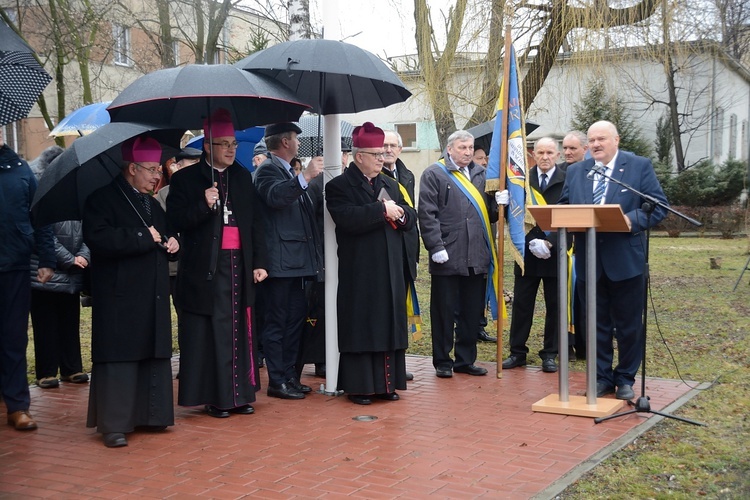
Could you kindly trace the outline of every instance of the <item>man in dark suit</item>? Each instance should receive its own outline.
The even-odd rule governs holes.
[[[642,208],[643,200],[631,191],[596,173],[588,177],[595,164],[601,164],[607,176],[627,184],[639,191],[667,203],[650,160],[618,149],[619,137],[615,124],[599,120],[588,129],[588,142],[592,158],[570,166],[559,204],[619,204],[630,227],[630,233],[600,233],[596,235],[596,301],[597,363],[597,397],[615,392],[618,399],[630,399],[634,397],[633,387],[636,373],[642,360],[644,338],[642,324],[645,287],[646,230],[660,222],[666,214],[665,210],[657,207],[650,218]],[[580,286],[584,286],[586,263],[586,233],[575,233],[575,246],[577,250],[576,269]],[[618,346],[618,365],[612,369],[614,336]]]
[[[296,365],[299,357],[300,342],[307,310],[307,301],[305,295],[305,281],[323,281],[323,250],[312,201],[307,191],[310,182],[324,171],[322,157],[313,158],[302,172],[295,174],[289,163],[298,154],[300,129],[294,123],[278,123],[266,127],[265,138],[269,158],[255,171],[254,184],[262,202],[265,235],[269,258],[268,277],[263,286],[265,306],[262,339],[269,379],[268,396],[286,399],[303,399],[312,389],[298,380]]]
[[[557,233],[552,232],[548,235],[536,225],[527,234],[525,239],[524,272],[517,263],[515,267],[514,297],[510,330],[510,356],[501,364],[504,370],[526,365],[528,349],[526,345],[532,325],[536,298],[540,282],[543,283],[546,311],[543,348],[539,352],[544,372],[557,372],[555,360],[558,352],[558,273],[556,259],[550,258],[557,249]],[[538,139],[534,148],[534,156],[537,165],[529,171],[528,178],[530,187],[542,194],[547,204],[555,204],[559,198],[564,184],[565,172],[556,167],[555,163],[559,157],[557,142],[548,136]]]

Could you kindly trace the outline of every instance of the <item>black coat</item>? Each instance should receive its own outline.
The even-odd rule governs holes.
[[[417,264],[419,259],[420,245],[420,240],[418,226],[416,225],[412,229],[404,233],[404,244],[406,255],[408,270],[412,280],[416,280],[417,276]],[[396,167],[398,178],[398,182],[404,187],[410,198],[413,208],[416,208],[415,189],[415,176],[405,165],[400,159],[396,159]],[[392,178],[393,174],[388,170],[384,168],[382,172]]]
[[[315,277],[317,281],[323,281],[324,275],[323,246],[317,226],[317,222],[312,201],[306,190],[301,187],[299,180],[291,175],[275,155],[270,153],[269,158],[258,167],[254,174],[255,187],[262,202],[264,229],[269,258],[268,274],[270,278],[298,277]]]
[[[132,193],[132,189],[121,176],[110,184],[96,191],[87,198],[83,219],[84,240],[91,251],[91,274],[93,305],[92,314],[92,359],[94,363],[135,361],[156,358],[170,358],[172,354],[171,315],[169,295],[168,253],[154,242],[150,233],[139,216],[165,236],[170,236],[164,211],[153,198],[149,197],[152,215],[150,219],[140,202]]]
[[[327,207],[336,225],[339,265],[339,282],[337,296],[339,348],[341,353],[394,351],[407,348],[406,286],[404,268],[403,234],[413,228],[416,222],[416,212],[406,204],[397,184],[393,179],[380,175],[376,177],[374,193],[372,188],[356,166],[352,164],[343,174],[328,182],[326,186]],[[405,211],[405,223],[393,228],[385,218],[383,203],[376,198],[382,186],[389,195]]]
[[[553,230],[547,235],[538,226],[534,226],[526,235],[524,258],[525,276],[546,277],[554,277],[558,275],[556,254],[557,250],[557,232]],[[561,195],[565,180],[566,172],[559,168],[555,168],[552,176],[548,181],[545,191],[541,193],[548,205],[556,204]],[[552,245],[551,251],[552,255],[549,259],[538,259],[529,249],[529,242],[534,239],[547,239]],[[529,186],[539,191],[538,172],[538,167],[534,166],[528,173]],[[514,272],[517,277],[521,275],[521,268],[516,263]]]
[[[222,215],[211,211],[205,200],[205,190],[213,185],[210,168],[204,159],[200,162],[182,169],[173,175],[167,200],[167,215],[174,228],[180,233],[182,241],[175,293],[175,302],[177,307],[196,314],[211,315],[213,311],[213,279],[222,242]],[[252,273],[253,269],[267,269],[268,264],[258,197],[254,187],[251,173],[236,162],[228,168],[230,197],[240,234],[243,262],[243,298],[245,307],[252,307],[255,299],[255,286]]]

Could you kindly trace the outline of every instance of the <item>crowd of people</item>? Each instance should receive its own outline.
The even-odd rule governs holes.
[[[92,297],[92,365],[87,426],[96,428],[107,447],[127,446],[127,434],[136,430],[161,431],[174,424],[170,295],[178,316],[179,367],[177,405],[200,408],[214,418],[253,414],[263,362],[268,375],[267,396],[300,401],[313,391],[300,380],[303,363],[316,362],[316,374],[325,374],[325,361],[322,335],[302,340],[312,310],[319,314],[324,278],[323,214],[325,206],[335,224],[339,269],[337,316],[339,353],[338,386],[353,404],[368,405],[377,400],[396,401],[413,376],[405,366],[409,337],[407,296],[416,278],[422,245],[428,262],[433,365],[438,378],[487,375],[487,369],[476,364],[478,340],[496,341],[486,333],[488,273],[497,263],[495,224],[507,211],[509,192],[485,193],[488,151],[475,146],[473,135],[461,129],[449,135],[442,159],[426,168],[418,181],[399,157],[403,146],[400,135],[367,122],[353,130],[351,151],[342,152],[342,174],[327,182],[323,204],[323,158],[311,158],[304,167],[298,158],[300,129],[293,123],[269,124],[254,151],[254,173],[236,163],[237,143],[230,110],[219,109],[205,120],[203,151],[186,147],[166,169],[161,144],[143,135],[122,143],[122,173],[87,199],[82,223],[72,220],[34,229],[28,216],[37,181],[30,167],[4,144],[0,150],[0,202],[5,218],[0,223],[0,237],[9,245],[0,258],[0,383],[10,425],[19,430],[33,429],[25,359],[29,310],[34,330],[37,384],[43,388],[90,381],[80,354],[78,296],[85,287]],[[658,200],[666,201],[649,160],[618,149],[619,136],[613,123],[596,121],[586,133],[571,131],[562,139],[563,163],[557,140],[546,136],[535,141],[526,193],[537,192],[547,204],[620,204],[631,232],[596,235],[597,394],[629,399],[641,358],[646,228],[656,224],[666,215],[658,206],[650,218],[643,213],[640,197],[609,180],[624,181]],[[539,355],[543,372],[558,371],[558,320],[556,234],[535,226],[526,235],[523,265],[515,265],[509,357],[501,361],[504,370],[525,366],[538,289],[542,283],[545,304],[544,337]],[[578,278],[573,299],[575,326],[567,343],[572,357],[585,358],[585,256],[579,251],[574,259]],[[585,234],[576,233],[574,250],[586,249]],[[619,357],[613,368],[614,338]]]

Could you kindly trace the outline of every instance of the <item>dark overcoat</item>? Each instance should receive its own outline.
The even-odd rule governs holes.
[[[420,240],[418,226],[416,225],[409,231],[405,232],[404,237],[404,243],[406,255],[408,271],[412,280],[417,280],[417,266],[419,258],[420,246]],[[404,188],[408,194],[412,203],[412,207],[416,208],[415,187],[415,176],[399,158],[395,162],[398,177],[398,181]],[[393,174],[384,168],[383,173],[393,178]]]
[[[553,230],[547,234],[538,226],[534,226],[526,235],[525,240],[524,263],[524,275],[534,277],[554,277],[558,275],[556,254],[557,250],[557,231]],[[565,171],[557,166],[554,171],[552,176],[548,181],[547,186],[542,195],[548,205],[556,204],[561,195],[565,179]],[[538,259],[529,249],[529,242],[534,239],[543,239],[549,241],[552,245],[551,251],[552,257],[545,259]],[[538,167],[534,166],[528,173],[529,185],[539,191]],[[521,276],[521,267],[515,264],[513,273],[517,276]]]
[[[157,358],[171,358],[172,352],[171,315],[169,295],[168,253],[156,244],[141,217],[166,237],[175,236],[167,228],[166,215],[155,199],[149,197],[151,216],[146,213],[140,201],[134,195],[129,185],[121,176],[111,183],[97,190],[87,198],[83,219],[84,240],[91,251],[91,278],[93,305],[92,314],[92,359],[94,363],[126,362]]]
[[[167,200],[167,215],[171,224],[180,234],[182,242],[176,285],[175,302],[177,307],[196,314],[209,315],[213,314],[213,282],[223,235],[221,211],[214,213],[205,201],[205,190],[213,185],[211,168],[204,160],[182,169],[173,175]],[[259,200],[254,187],[251,173],[236,162],[228,168],[228,184],[233,213],[239,228],[243,261],[243,307],[253,307],[255,298],[255,285],[253,279],[253,269],[267,269],[268,265],[264,240]],[[221,192],[221,199],[226,198]]]
[[[327,207],[336,225],[339,265],[339,282],[337,296],[339,347],[340,352],[382,352],[406,349],[408,345],[406,303],[406,286],[404,272],[403,234],[413,228],[416,222],[416,212],[406,204],[397,184],[393,179],[380,175],[375,177],[375,188],[371,187],[356,165],[352,163],[343,173],[326,184]],[[391,199],[404,209],[405,221],[394,229],[385,218],[383,203],[376,198],[383,187]]]

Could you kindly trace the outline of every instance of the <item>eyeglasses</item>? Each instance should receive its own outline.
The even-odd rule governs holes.
[[[230,142],[224,141],[218,143],[214,142],[210,143],[215,146],[219,146],[225,149],[235,149],[239,146],[237,141]]]
[[[160,177],[162,177],[164,174],[161,168],[154,167],[148,168],[136,162],[133,162],[136,166],[146,171],[153,176]]]
[[[375,153],[377,152],[359,151],[359,153],[361,153],[371,155],[377,159],[384,159],[385,155],[385,153],[383,152]]]
[[[384,149],[396,149],[400,147],[398,144],[390,144],[386,143],[384,144],[383,145]]]

